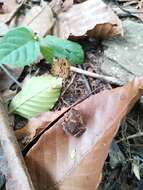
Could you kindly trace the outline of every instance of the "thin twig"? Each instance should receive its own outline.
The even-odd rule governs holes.
[[[90,93],[92,91],[91,88],[91,87],[87,78],[85,75],[82,75],[83,78],[85,82],[88,93]],[[79,65],[79,68],[82,69],[81,65]]]
[[[13,75],[7,70],[9,69],[6,69],[4,65],[2,65],[0,66],[5,73],[19,86],[21,89],[21,84],[13,77],[15,76],[11,76]]]
[[[95,78],[104,80],[112,84],[115,84],[120,86],[123,85],[123,82],[119,80],[116,78],[112,77],[99,74],[88,71],[75,67],[71,66],[70,69],[72,71],[78,73],[83,74],[87,76]]]
[[[72,84],[73,83],[76,76],[76,74],[74,74],[70,82],[63,92],[62,93],[61,95],[62,97],[69,88]]]
[[[115,0],[117,6],[123,11],[129,14],[129,16],[134,16],[134,14],[143,13],[143,11],[131,11],[126,9],[119,4],[118,0]]]
[[[115,142],[120,143],[122,141],[123,141],[135,138],[143,136],[143,132],[138,132],[140,133],[137,133],[133,135],[131,135],[125,138],[123,138]]]

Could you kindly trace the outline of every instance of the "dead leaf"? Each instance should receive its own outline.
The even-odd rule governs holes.
[[[138,18],[142,21],[143,21],[143,8],[139,8],[141,9],[136,9],[135,12],[137,13],[134,13],[134,16]]]
[[[30,28],[41,37],[46,36],[44,35],[49,34],[51,29],[53,25],[55,20],[51,9],[47,4],[42,7],[40,6],[34,6],[25,17],[21,25],[26,26],[28,26]]]
[[[63,11],[67,11],[70,7],[71,8],[74,2],[74,0],[65,0],[63,4]]]
[[[47,127],[48,124],[57,118],[60,114],[64,112],[66,108],[62,108],[62,110],[55,112],[50,111],[48,112],[43,113],[36,117],[34,117],[29,120],[27,125],[22,128],[15,131],[16,138],[19,140],[22,136],[26,135],[28,138],[29,139],[31,140],[40,133],[43,129]]]
[[[58,60],[54,60],[53,65],[52,63],[51,73],[56,76],[60,77],[64,79],[68,77],[70,72],[70,63],[65,59],[56,59]]]
[[[16,0],[3,0],[2,10],[1,9],[0,17],[0,21],[4,23],[7,23],[15,13],[21,6],[25,0],[23,0],[19,3],[18,4]],[[1,11],[3,10],[3,12]]]
[[[69,124],[65,117],[67,113],[62,117],[50,128],[46,130],[34,144],[28,152],[25,158],[26,163],[36,190],[52,190],[62,190],[66,189],[75,190],[75,189],[82,190],[89,190],[93,189],[96,190],[101,180],[101,175],[104,162],[108,154],[109,148],[112,141],[117,132],[122,120],[141,95],[143,91],[143,77],[141,78],[137,78],[131,82],[122,87],[117,88],[112,90],[106,90],[98,94],[92,96],[82,102],[74,107],[74,109],[78,110],[82,116],[83,120],[86,130],[80,137],[75,137],[75,135],[67,134],[63,129],[63,122]]]
[[[49,4],[49,5],[55,14],[57,15],[61,12],[63,11],[67,11],[73,4],[73,0],[65,0],[63,3],[63,0],[52,0]]]
[[[49,5],[54,13],[55,14],[59,14],[57,13],[61,12],[62,7],[63,3],[63,1],[61,0],[52,0],[49,4]]]
[[[91,37],[100,37],[104,38],[111,37],[118,35],[123,35],[123,31],[121,22],[118,17],[112,10],[112,9],[100,0],[88,0],[84,2],[79,4],[73,5],[68,11],[60,13],[58,16],[55,27],[54,28],[54,34],[62,38],[66,38],[66,40],[70,36],[78,37],[87,35]]]

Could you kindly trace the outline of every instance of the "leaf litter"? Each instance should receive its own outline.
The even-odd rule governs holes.
[[[92,1],[94,0],[89,0],[80,4],[74,5],[66,12],[63,12],[58,15],[58,19],[54,28],[54,34],[62,38],[68,39],[71,36],[75,37],[79,37],[83,36],[96,37],[107,38],[112,37],[118,35],[123,35],[122,24],[120,20],[116,14],[105,4],[101,1],[100,0]],[[96,17],[92,16],[94,15],[98,15]]]
[[[14,0],[3,0],[1,1],[0,16],[0,21],[4,23],[5,23],[9,22],[14,15],[20,8],[24,2],[24,0],[23,0],[18,3],[18,1]]]
[[[111,142],[119,127],[122,120],[130,109],[140,96],[143,83],[142,82],[142,78],[133,81],[122,87],[109,91],[104,91],[99,94],[90,97],[82,102],[73,108],[78,110],[82,117],[83,121],[83,126],[87,129],[79,138],[73,135],[69,135],[65,133],[63,129],[63,125],[69,125],[69,119],[64,124],[62,120],[65,120],[64,116],[59,119],[50,129],[48,129],[41,135],[39,140],[31,147],[26,156],[26,162],[34,184],[36,189],[57,189],[55,188],[63,189],[67,188],[74,189],[90,189],[92,186],[95,190],[97,188],[100,182],[101,178],[101,170],[103,166],[104,161],[107,156],[109,147]],[[86,177],[86,173],[88,173],[88,180]],[[70,127],[74,127],[72,123]],[[51,175],[51,182],[49,176],[49,175]],[[78,177],[80,180],[76,181]],[[71,122],[75,123],[72,119]],[[69,113],[72,111],[70,109]],[[78,128],[78,125],[75,126]]]
[[[2,69],[2,76],[6,76],[10,82],[16,81],[14,72],[5,70],[4,64],[11,66],[21,67],[21,71],[25,65],[28,68],[20,78],[20,83],[16,82],[17,94],[11,102],[9,107],[15,107],[14,112],[20,116],[15,115],[15,122],[12,128],[16,129],[15,134],[18,139],[25,135],[30,139],[26,142],[26,146],[22,151],[33,183],[36,189],[70,189],[98,189],[129,189],[142,190],[142,152],[139,144],[143,144],[141,140],[142,132],[141,118],[140,111],[137,116],[131,113],[136,111],[136,107],[130,112],[131,108],[140,97],[142,92],[142,78],[137,78],[121,87],[114,88],[120,84],[117,82],[112,85],[112,80],[115,79],[124,83],[133,78],[126,73],[120,75],[118,70],[114,76],[111,68],[108,66],[111,62],[120,53],[113,48],[114,58],[109,58],[105,65],[104,58],[111,54],[107,53],[113,46],[108,43],[109,49],[104,51],[105,42],[101,43],[101,38],[112,38],[113,43],[117,46],[117,42],[114,36],[122,36],[118,38],[126,41],[127,45],[130,43],[126,34],[125,23],[128,21],[122,21],[113,11],[111,6],[99,0],[75,1],[52,1],[50,4],[45,1],[11,1],[11,4],[6,1],[2,4],[0,18],[2,31],[1,36],[6,35],[8,41],[2,42],[0,60],[0,65]],[[55,74],[55,68],[58,76],[62,72],[63,81],[60,87],[61,95],[56,96],[57,103],[52,101],[55,97],[53,93],[43,101],[43,94],[47,89],[41,91],[39,98],[33,101],[32,98],[37,98],[37,96],[30,96],[31,98],[22,99],[41,89],[44,84],[49,88],[54,86],[50,80],[46,82],[42,82],[43,74]],[[136,40],[136,32],[140,38],[139,31],[143,24],[135,21],[129,21],[129,33],[131,41],[135,39],[131,46],[138,43]],[[126,11],[126,6],[122,1],[117,1],[120,9],[130,18],[130,16],[142,15],[141,11],[142,7],[141,2],[136,1],[136,9],[137,13],[133,13],[131,9]],[[58,68],[58,63],[62,61],[75,64],[75,70],[86,71],[79,74],[75,73],[72,69]],[[131,47],[127,51],[129,55],[121,68],[122,72],[126,72],[127,62],[132,63],[136,55],[132,58]],[[134,73],[137,69],[141,74],[134,74],[134,76],[142,75],[141,70],[141,65],[134,63],[129,69]],[[26,83],[29,84],[32,78],[36,79],[41,78],[41,83],[33,82],[28,91],[24,91]],[[14,29],[16,32],[14,36],[10,28],[11,35],[5,34],[13,24],[13,20],[16,26],[27,26]],[[4,80],[2,88],[5,94],[9,91],[11,84]],[[114,67],[117,70],[119,66],[127,55],[123,52],[121,58]],[[53,34],[77,42],[64,41],[53,36]],[[103,62],[107,69],[108,77],[102,71]],[[19,35],[19,29],[25,30],[25,37]],[[14,184],[7,182],[6,189],[11,189]],[[47,102],[53,102],[50,106],[51,109],[48,113]],[[9,171],[3,171],[9,182]],[[96,74],[96,80],[89,75],[89,73]],[[28,82],[21,83],[26,76]],[[139,64],[142,58],[138,55]],[[36,51],[32,49],[36,43]],[[83,61],[83,49],[85,54],[85,58]],[[21,115],[28,118],[27,122]],[[15,22],[18,16],[20,22]],[[25,111],[25,104],[27,109],[31,111]],[[1,179],[5,179],[1,173]],[[132,183],[128,184],[130,178]],[[44,50],[41,50],[44,43]],[[9,105],[9,98],[6,104]],[[60,80],[57,76],[55,80]],[[106,78],[111,77],[111,81]],[[18,103],[24,100],[22,104]],[[140,51],[136,52],[141,55]],[[34,33],[38,33],[37,37]],[[46,36],[46,38],[38,38]],[[22,47],[25,51],[21,51]],[[117,133],[115,140],[113,139]],[[85,72],[88,73],[85,77]],[[135,50],[132,51],[136,54]]]
[[[33,6],[30,10],[26,15],[23,20],[21,24],[24,26],[28,26],[30,28],[35,32],[39,35],[38,36],[42,37],[49,33],[53,26],[55,21],[51,8],[46,4],[45,6],[45,3],[42,7],[40,6]],[[40,25],[41,27],[38,26]]]

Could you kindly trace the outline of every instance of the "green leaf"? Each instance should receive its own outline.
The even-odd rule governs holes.
[[[24,27],[18,27],[14,29],[13,29],[10,31],[1,39],[0,44],[0,65],[5,64],[10,64],[16,67],[24,67],[25,65],[29,65],[33,63],[37,58],[40,52],[39,44],[34,35],[31,31]]]
[[[33,77],[25,83],[22,89],[12,100],[9,108],[10,112],[13,112],[22,116],[26,118],[30,118],[35,116],[43,112],[45,112],[49,110],[53,107],[55,103],[58,99],[60,94],[60,92],[62,85],[62,79],[60,78],[55,77],[51,76],[40,76],[38,77]]]
[[[40,40],[40,46],[41,52],[46,60],[50,63],[52,63],[54,58],[64,58],[68,60],[71,64],[82,64],[84,60],[84,53],[81,46],[78,44],[74,42],[68,40],[64,40],[54,36],[49,35],[43,39]]]

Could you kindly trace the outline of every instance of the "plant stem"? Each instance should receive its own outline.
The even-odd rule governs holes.
[[[135,138],[140,137],[142,137],[143,136],[143,132],[138,132],[138,133],[131,135],[125,138],[120,139],[117,141],[115,142],[120,143],[122,141],[123,141]]]
[[[14,78],[8,70],[9,69],[6,69],[4,65],[2,65],[0,66],[2,69],[13,81],[21,88],[21,84]]]

